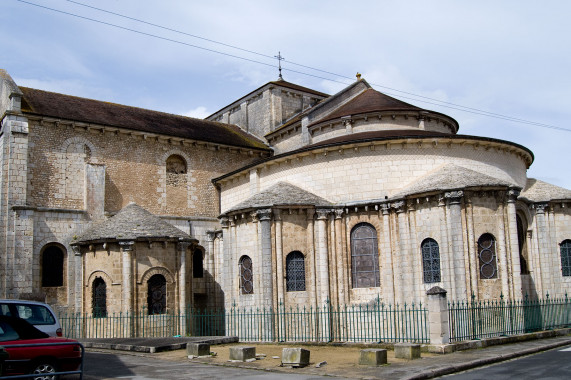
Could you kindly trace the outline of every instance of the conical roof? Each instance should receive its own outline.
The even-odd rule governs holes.
[[[278,182],[272,186],[258,193],[228,210],[226,214],[235,211],[276,206],[298,205],[331,206],[332,203],[312,193],[286,182]]]
[[[445,164],[432,172],[414,180],[399,191],[391,198],[400,198],[408,195],[439,191],[479,187],[516,187],[516,184],[481,173],[470,169],[452,164]]]
[[[532,178],[528,178],[524,190],[520,193],[520,198],[533,202],[545,202],[553,200],[567,200],[571,199],[571,190],[566,189],[561,187]]]
[[[130,203],[114,216],[90,228],[75,241],[71,245],[92,244],[90,243],[123,240],[147,240],[151,239],[172,240],[194,240],[189,235],[134,203]]]

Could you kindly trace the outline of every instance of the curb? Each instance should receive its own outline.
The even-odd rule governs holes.
[[[493,364],[536,353],[564,346],[571,344],[571,339],[566,339],[566,340],[559,342],[546,345],[545,346],[535,347],[512,353],[498,356],[474,360],[464,363],[444,367],[424,373],[404,378],[408,380],[416,380],[429,379],[463,371],[487,365]]]

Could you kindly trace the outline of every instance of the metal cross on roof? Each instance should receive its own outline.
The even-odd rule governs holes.
[[[285,58],[281,56],[281,52],[278,52],[278,55],[274,56],[274,57],[278,59],[279,69],[279,80],[283,80],[282,74],[281,61],[283,61]]]

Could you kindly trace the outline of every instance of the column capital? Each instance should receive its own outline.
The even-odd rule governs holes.
[[[260,209],[256,211],[255,212],[258,219],[258,220],[263,221],[270,221],[272,217],[272,210],[268,208],[269,209]]]
[[[118,243],[120,247],[122,252],[128,252],[133,250],[135,242],[133,241],[119,241]]]
[[[73,252],[75,256],[81,256],[82,254],[80,248],[82,248],[78,245],[72,245],[71,247]]]
[[[186,251],[187,248],[193,245],[193,243],[191,242],[186,241],[182,241],[177,243],[177,249],[180,251]]]
[[[401,213],[405,211],[405,202],[403,201],[399,201],[397,202],[391,203],[390,207],[393,209],[395,209],[397,213]]]
[[[335,215],[335,219],[341,219],[343,215],[344,211],[343,209],[335,209],[334,211]]]
[[[510,203],[515,203],[520,194],[521,193],[519,189],[512,188],[508,190],[507,194],[508,200],[507,202]]]
[[[462,191],[453,191],[449,192],[444,193],[444,197],[448,200],[449,204],[459,204],[464,195],[464,192]]]
[[[390,205],[387,203],[383,203],[381,204],[382,214],[384,215],[388,215],[390,212]]]
[[[224,228],[228,228],[229,226],[229,218],[225,216],[221,217],[220,218],[220,223],[223,229]]]
[[[549,207],[549,203],[538,203],[534,204],[534,205],[537,214],[544,214],[545,212]]]
[[[413,199],[408,199],[406,204],[407,210],[408,211],[414,211],[415,209],[415,200]]]
[[[326,220],[328,216],[332,211],[331,209],[327,209],[319,208],[321,209],[316,209],[317,216],[317,220]]]
[[[211,242],[215,240],[217,232],[216,231],[208,230],[210,231],[206,231],[206,240],[209,242]]]

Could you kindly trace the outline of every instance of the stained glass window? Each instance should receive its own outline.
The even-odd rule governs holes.
[[[252,261],[249,256],[242,256],[239,261],[240,275],[240,288],[242,294],[253,294],[253,276]]]
[[[304,257],[302,253],[298,251],[293,251],[287,255],[286,260],[286,291],[306,291],[305,282],[305,264]]]
[[[441,280],[440,264],[439,247],[436,241],[430,238],[423,240],[421,245],[422,259],[423,265],[424,283],[431,283],[440,282]]]
[[[352,275],[352,284],[353,288],[379,287],[380,285],[378,257],[377,240],[377,234],[376,230],[372,225],[365,223],[360,223],[351,231],[351,253]]]
[[[102,278],[98,277],[93,281],[92,290],[92,311],[93,317],[98,318],[106,317],[107,315],[106,300],[107,296],[106,291],[106,283]]]
[[[490,279],[497,278],[497,268],[496,245],[496,241],[492,234],[486,233],[481,236],[478,240],[478,253],[479,261],[480,277],[483,279]]]
[[[148,287],[148,294],[147,298],[148,310],[149,315],[160,314],[166,313],[166,281],[165,277],[159,274],[155,274],[149,279],[147,283]]]
[[[571,276],[571,240],[564,240],[560,245],[560,246],[562,273],[563,276]]]

